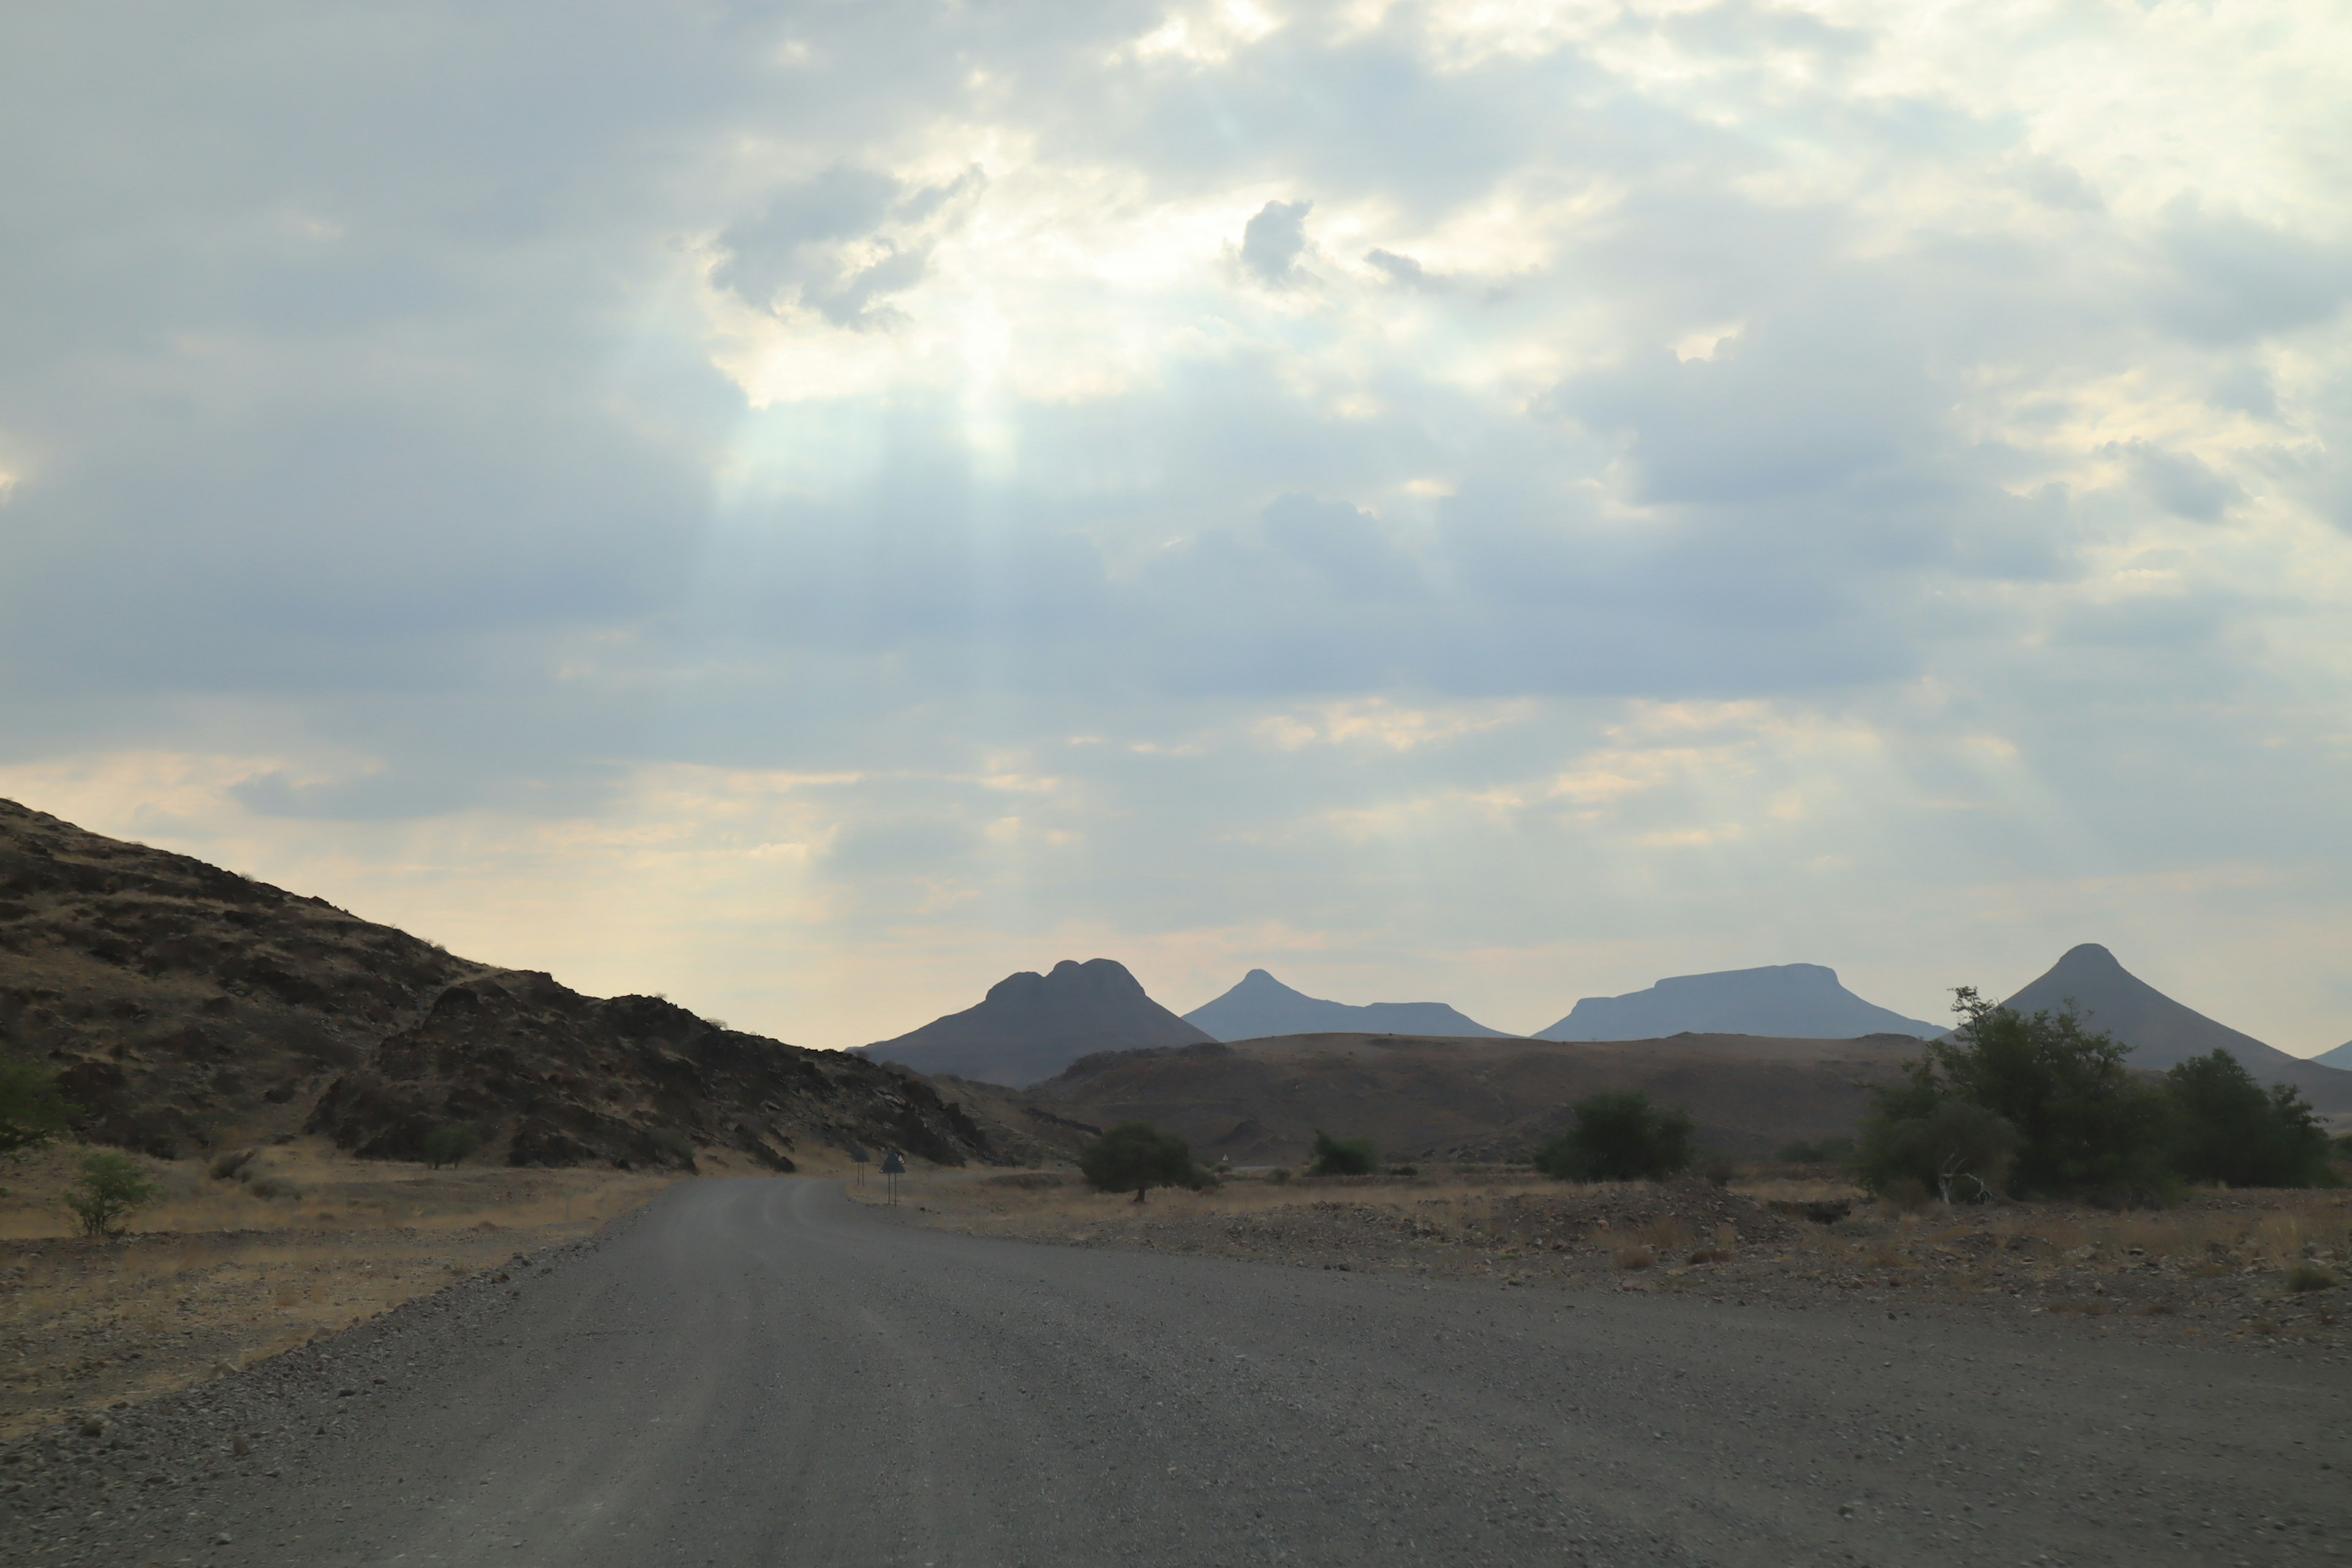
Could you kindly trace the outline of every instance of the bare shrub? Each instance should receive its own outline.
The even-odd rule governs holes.
[[[1614,1255],[1615,1267],[1621,1270],[1637,1271],[1653,1268],[1657,1257],[1649,1247],[1633,1246],[1618,1249]]]

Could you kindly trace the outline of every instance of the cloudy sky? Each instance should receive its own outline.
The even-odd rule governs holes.
[[[1112,955],[1181,1011],[1257,966],[1343,1001],[1442,999],[1510,1030],[1670,973],[1800,960],[1831,964],[1872,1001],[1932,1018],[1958,982],[2006,994],[2086,940],[2184,1001],[2302,1055],[2352,1037],[2352,21],[2309,1],[2017,4],[1052,3],[272,5],[25,7],[0,69],[0,793],[104,831],[189,851],[596,993],[646,989],[787,1040],[843,1047],[911,1028],[1013,969]]]

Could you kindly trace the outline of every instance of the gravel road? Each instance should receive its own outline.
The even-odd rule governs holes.
[[[0,1558],[36,1563],[721,1565],[1305,1564],[2332,1563],[2352,1543],[2352,1376],[2221,1350],[2032,1339],[2007,1330],[1887,1321],[1854,1312],[1559,1293],[967,1237],[906,1226],[814,1180],[687,1182],[598,1238],[408,1305],[331,1342],[16,1451]]]

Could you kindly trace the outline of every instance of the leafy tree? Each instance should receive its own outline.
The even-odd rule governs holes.
[[[2129,1048],[2105,1033],[2086,1029],[2072,1009],[2025,1016],[1984,1000],[1973,987],[1958,987],[1954,1008],[1965,1020],[1948,1038],[1928,1042],[1899,1086],[1875,1091],[1876,1104],[1863,1127],[1861,1171],[1866,1185],[1882,1192],[1893,1182],[1924,1175],[1907,1162],[1933,1144],[1939,1172],[1955,1154],[1990,1160],[1999,1137],[1991,1122],[1937,1113],[1948,1101],[1971,1106],[2007,1124],[2015,1138],[2009,1179],[2018,1194],[2069,1194],[2096,1189],[2157,1195],[2172,1185],[2166,1156],[2171,1110],[2163,1092],[2133,1075],[2124,1062]],[[1987,1183],[1994,1177],[1963,1160],[1961,1169]]]
[[[1104,1192],[1134,1191],[1138,1204],[1144,1202],[1149,1190],[1155,1186],[1202,1186],[1209,1179],[1196,1166],[1185,1140],[1172,1133],[1162,1133],[1148,1121],[1129,1121],[1116,1125],[1080,1152],[1077,1163],[1089,1186]]]
[[[1691,1164],[1695,1128],[1688,1115],[1678,1109],[1654,1106],[1644,1092],[1636,1090],[1606,1092],[1581,1100],[1573,1107],[1574,1125],[1537,1154],[1533,1164],[1543,1173],[1563,1180],[1625,1180],[1667,1177]]]
[[[2229,1051],[2220,1048],[2173,1066],[2166,1076],[2166,1089],[2175,1113],[2174,1163],[2180,1174],[2191,1181],[2245,1186],[2299,1187],[2338,1185],[2341,1181],[2328,1163],[2329,1138],[2316,1113],[2294,1087],[2282,1084],[2264,1089]]]
[[[478,1124],[468,1121],[446,1124],[429,1131],[422,1141],[422,1152],[429,1168],[437,1169],[456,1164],[475,1152],[484,1141],[482,1130]]]
[[[86,1237],[110,1238],[122,1236],[129,1215],[161,1195],[161,1189],[137,1160],[110,1150],[86,1154],[81,1163],[81,1176],[63,1200]]]
[[[81,1109],[66,1100],[52,1074],[29,1061],[0,1062],[0,1156],[14,1155],[47,1144],[64,1131]]]
[[[1937,1194],[1948,1206],[1956,1201],[1980,1201],[1997,1195],[2011,1164],[2019,1142],[2017,1129],[2003,1117],[1978,1104],[1942,1095],[1925,1107],[1923,1115],[1875,1115],[1866,1122],[1855,1160],[1865,1185],[1883,1194],[1906,1182],[1916,1182],[1922,1190]]]
[[[1367,1175],[1378,1173],[1379,1163],[1376,1147],[1370,1138],[1337,1139],[1319,1128],[1315,1131],[1308,1171],[1310,1175]]]

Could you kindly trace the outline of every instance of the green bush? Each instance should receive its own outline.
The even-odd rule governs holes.
[[[1277,1184],[1286,1184],[1293,1180],[1295,1174],[1288,1167],[1275,1167],[1267,1173],[1267,1180]]]
[[[121,1152],[103,1151],[88,1153],[80,1163],[81,1175],[65,1196],[64,1202],[84,1235],[97,1239],[121,1237],[129,1215],[161,1196],[161,1189],[137,1161]]]
[[[474,1122],[456,1122],[436,1127],[428,1131],[422,1140],[421,1149],[428,1168],[436,1169],[456,1164],[478,1150],[485,1140],[482,1130]]]
[[[1875,1193],[1903,1200],[1897,1189],[1916,1190],[1922,1202],[1931,1193],[1948,1205],[1957,1201],[1980,1202],[1997,1195],[2010,1171],[2019,1142],[2017,1129],[2005,1119],[1981,1106],[1947,1096],[1937,1099],[1920,1115],[1874,1115],[1866,1121],[1854,1163],[1864,1184]]]
[[[54,1075],[28,1061],[0,1062],[0,1156],[13,1155],[48,1144],[65,1131],[81,1110],[67,1100],[58,1086]]]
[[[1307,1171],[1310,1175],[1368,1175],[1378,1173],[1379,1163],[1376,1147],[1369,1138],[1338,1139],[1318,1127],[1314,1134]]]
[[[2294,1086],[2273,1085],[2266,1090],[2229,1051],[2219,1049],[2176,1064],[2166,1075],[2166,1090],[2174,1112],[2173,1162],[2178,1172],[2189,1181],[2243,1186],[2302,1187],[2342,1184],[2329,1162],[2330,1140],[2316,1113]]]
[[[2072,1010],[2025,1016],[1983,1000],[1972,987],[1958,987],[1954,1008],[1965,1020],[1949,1038],[1928,1042],[1898,1087],[1874,1091],[1875,1103],[1864,1124],[1858,1158],[1863,1181],[1878,1192],[1899,1180],[1923,1181],[1935,1189],[1947,1164],[1960,1158],[1962,1174],[1990,1184],[1997,1173],[1968,1163],[1990,1160],[2000,1135],[1991,1120],[1967,1113],[1937,1114],[1949,1101],[1970,1107],[2007,1124],[2013,1137],[2006,1180],[2019,1195],[2117,1194],[2149,1202],[2174,1187],[2167,1156],[2172,1110],[2164,1091],[2133,1075],[2124,1062],[2129,1048],[2103,1032],[2086,1029]]]
[[[1561,1180],[1630,1180],[1669,1176],[1692,1163],[1694,1127],[1688,1115],[1677,1109],[1653,1106],[1646,1094],[1637,1090],[1601,1093],[1577,1103],[1573,1109],[1574,1123],[1569,1131],[1537,1153],[1532,1163],[1538,1171]]]
[[[1143,1202],[1153,1186],[1200,1187],[1210,1180],[1196,1166],[1187,1142],[1179,1135],[1160,1132],[1147,1121],[1129,1121],[1117,1125],[1080,1151],[1077,1163],[1087,1184],[1096,1190],[1108,1192],[1134,1191],[1138,1204]]]

